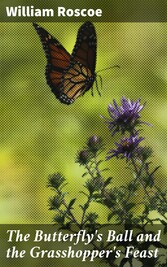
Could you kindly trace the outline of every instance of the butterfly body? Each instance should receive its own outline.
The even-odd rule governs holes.
[[[71,56],[66,50],[60,43],[60,42],[47,32],[46,30],[34,23],[33,25],[35,28],[39,36],[43,46],[47,60],[46,72],[45,72],[47,83],[51,88],[52,91],[59,100],[61,102],[68,105],[72,103],[80,96],[81,96],[92,87],[94,82],[96,78],[95,68],[96,64],[96,34],[94,26],[91,22],[86,22],[79,28],[76,43],[73,50]]]

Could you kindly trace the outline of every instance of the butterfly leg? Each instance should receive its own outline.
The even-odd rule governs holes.
[[[101,95],[98,85],[97,79],[95,79],[96,87],[97,93],[98,91],[98,93],[100,97]],[[102,90],[102,78],[99,74],[98,76],[100,80],[100,87]]]

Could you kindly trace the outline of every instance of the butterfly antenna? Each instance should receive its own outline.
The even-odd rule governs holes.
[[[96,74],[103,71],[114,68],[120,68],[120,66],[118,65],[113,65],[115,66],[108,67],[100,70],[96,72]]]

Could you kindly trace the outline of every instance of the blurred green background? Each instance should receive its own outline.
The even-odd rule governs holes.
[[[100,97],[94,87],[94,98],[89,91],[70,106],[63,105],[57,100],[46,83],[44,72],[45,72],[46,59],[39,39],[31,23],[0,23],[0,32],[1,40],[0,44],[1,58],[0,66],[1,74],[1,96],[0,101],[1,113],[0,186],[0,223],[51,223],[54,214],[48,210],[48,199],[53,193],[46,187],[48,175],[58,171],[63,173],[68,179],[67,189],[71,192],[69,198],[78,197],[80,204],[85,200],[79,192],[82,188],[86,178],[82,178],[83,168],[74,162],[76,154],[83,146],[88,137],[94,134],[102,136],[106,145],[106,151],[113,147],[116,137],[112,138],[106,126],[99,115],[101,114],[108,117],[107,110],[107,105],[115,99],[119,101],[122,95],[132,99],[142,98],[142,103],[148,102],[142,113],[142,119],[154,125],[153,127],[144,126],[142,134],[146,138],[143,144],[149,145],[154,149],[153,166],[162,165],[157,175],[158,184],[164,187],[167,182],[167,67],[167,23],[94,23],[97,33],[97,70],[119,64],[120,69],[114,68],[101,73],[103,81],[103,85]],[[70,53],[75,45],[77,31],[81,23],[42,23],[38,23],[47,30],[61,42]],[[125,162],[113,159],[105,164],[111,169],[109,174],[114,178],[113,183],[117,186],[125,183],[130,177],[125,169]],[[101,222],[106,222],[105,211],[101,209]]]

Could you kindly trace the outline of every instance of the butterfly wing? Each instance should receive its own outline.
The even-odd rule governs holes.
[[[69,66],[71,56],[61,44],[59,41],[46,31],[46,30],[35,23],[32,24],[35,28],[39,36],[44,49],[47,60],[46,72],[45,72],[48,85],[51,87],[52,91],[59,100],[61,94],[62,80],[64,70]]]
[[[92,23],[90,22],[86,22],[80,27],[78,31],[76,43],[73,50],[71,57],[69,66],[67,68],[63,77],[63,85],[65,94],[70,98],[71,98],[75,99],[81,95],[82,95],[91,88],[94,82],[95,78],[96,56],[96,48],[97,44],[96,37],[96,32],[94,27]]]
[[[96,58],[97,42],[96,33],[94,25],[90,22],[86,22],[79,28],[77,36],[77,40],[72,53],[72,59],[79,62],[91,71],[92,75],[95,73],[96,62]]]

